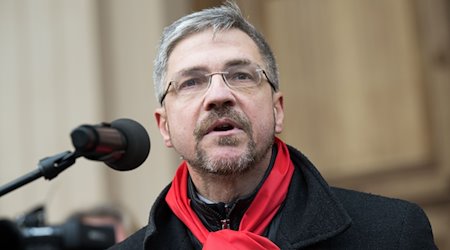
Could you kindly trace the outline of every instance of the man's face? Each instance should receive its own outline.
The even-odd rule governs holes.
[[[160,131],[163,136],[166,146],[173,147],[188,163],[192,167],[200,171],[225,175],[244,172],[260,163],[264,159],[268,159],[275,134],[282,132],[283,114],[282,93],[272,93],[272,89],[264,75],[260,85],[250,89],[242,90],[233,90],[226,85],[220,74],[214,74],[208,89],[193,97],[188,98],[182,97],[171,88],[165,99],[163,107],[157,109],[155,115]],[[258,65],[264,70],[265,65],[256,45],[250,37],[238,29],[214,33],[210,30],[191,35],[178,43],[173,50],[169,58],[167,73],[167,83],[176,79],[181,73],[191,69],[199,70],[209,73],[226,71],[229,65],[243,62]]]

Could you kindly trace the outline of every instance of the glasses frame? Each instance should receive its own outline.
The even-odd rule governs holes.
[[[213,75],[220,74],[226,85],[231,89],[232,89],[228,82],[224,76],[226,74],[230,72],[213,72],[205,75],[205,76],[209,77],[208,89],[211,84],[212,78]],[[274,83],[271,81],[267,75],[266,71],[264,69],[258,68],[257,70],[262,72],[266,79],[269,84],[273,90],[274,91],[276,92],[277,90]],[[170,81],[166,89],[160,99],[160,105],[162,106],[164,101],[166,97],[169,92],[170,88],[175,81]]]

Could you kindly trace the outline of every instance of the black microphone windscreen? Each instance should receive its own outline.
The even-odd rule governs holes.
[[[111,127],[116,129],[123,133],[127,141],[127,147],[123,156],[119,160],[111,161],[104,161],[108,166],[116,170],[122,171],[126,171],[134,169],[141,165],[146,159],[150,151],[151,145],[149,136],[146,130],[142,125],[135,121],[130,119],[123,118],[111,122]]]

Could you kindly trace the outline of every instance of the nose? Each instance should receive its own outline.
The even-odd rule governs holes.
[[[236,101],[233,91],[229,88],[225,81],[223,74],[212,74],[210,80],[210,84],[208,89],[204,97],[204,107],[207,111],[218,107],[226,105],[231,106],[235,105]]]

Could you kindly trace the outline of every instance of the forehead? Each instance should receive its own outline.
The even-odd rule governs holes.
[[[208,30],[193,34],[180,41],[174,48],[169,58],[168,62],[167,75],[170,76],[187,68],[200,67],[211,70],[221,70],[228,62],[237,60],[248,61],[261,65],[263,64],[262,57],[256,44],[246,33],[238,29],[229,29],[231,30],[221,31],[215,33],[211,30]]]

